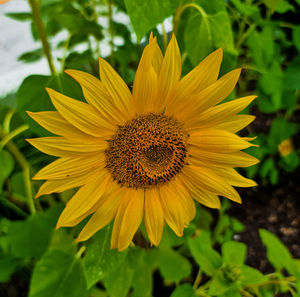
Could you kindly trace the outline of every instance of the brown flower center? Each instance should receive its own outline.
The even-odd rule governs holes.
[[[148,188],[152,186],[159,185],[167,182],[178,173],[179,173],[184,165],[187,149],[187,144],[188,134],[183,130],[183,125],[174,118],[162,114],[148,113],[149,114],[140,115],[129,121],[123,126],[119,126],[115,134],[109,140],[109,146],[106,152],[106,166],[114,179],[123,186],[134,188]]]

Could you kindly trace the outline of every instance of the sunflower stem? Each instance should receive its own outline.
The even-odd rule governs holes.
[[[52,74],[52,75],[56,75],[56,70],[53,61],[47,36],[45,29],[44,23],[43,23],[41,15],[40,3],[38,1],[34,0],[28,0],[29,4],[30,4],[33,16],[34,21],[37,27],[38,32],[41,39],[43,50],[48,62],[49,67]]]

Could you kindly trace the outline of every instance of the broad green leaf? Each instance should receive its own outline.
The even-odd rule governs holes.
[[[12,190],[13,193],[18,195],[18,197],[23,197],[24,201],[26,198],[25,198],[26,196],[24,180],[24,176],[23,172],[15,172],[17,173],[13,174],[10,180],[11,184]]]
[[[43,213],[37,213],[31,216],[27,219],[23,221],[16,221],[12,222],[9,226],[8,232],[8,236],[11,244],[11,251],[14,256],[19,257],[33,257],[38,258],[45,252],[48,247],[58,216],[61,211],[61,205],[57,205]]]
[[[53,250],[46,253],[36,265],[34,269],[30,286],[29,297],[83,297],[88,296],[85,279],[80,260],[76,256],[59,250]]]
[[[299,26],[295,26],[293,29],[292,33],[293,43],[295,47],[296,47],[299,52],[300,52],[300,26],[298,25]]]
[[[185,47],[189,57],[194,66],[196,65],[214,49],[222,47],[224,51],[224,58],[226,58],[226,68],[231,66],[229,62],[231,58],[228,56],[232,55],[234,56],[237,54],[234,48],[232,31],[229,17],[225,9],[213,14],[206,13],[202,6],[203,13],[192,14],[188,21],[184,34]]]
[[[278,4],[278,0],[263,0],[263,3],[272,11],[270,12],[274,12],[276,9]]]
[[[111,225],[109,226],[101,230],[92,237],[87,243],[86,255],[83,260],[84,270],[87,282],[88,288],[91,288],[97,281],[101,280],[105,277],[111,272],[115,270],[126,260],[127,250],[123,252],[119,252],[115,249],[110,249]]]
[[[179,0],[166,0],[162,1],[158,0],[150,0],[146,1],[142,0],[124,0],[127,12],[129,16],[134,30],[139,41],[147,32],[153,29],[159,24],[163,22],[165,18],[169,17],[175,10],[180,2]]]
[[[227,241],[222,245],[222,249],[223,263],[234,264],[243,264],[246,258],[246,255],[247,249],[245,244],[240,242],[232,241]]]
[[[103,282],[106,289],[110,297],[126,297],[130,288],[133,284],[133,280],[134,274],[136,269],[141,266],[141,263],[144,258],[144,250],[138,249],[130,249],[127,254],[125,260],[120,266],[116,267],[111,271],[103,278]]]
[[[195,291],[190,283],[186,283],[177,287],[172,293],[170,297],[196,297]]]
[[[230,284],[232,283],[226,282],[221,276],[219,272],[212,280],[209,287],[208,294],[214,296],[219,296],[223,294],[227,291],[234,285]]]
[[[222,264],[222,260],[220,254],[211,247],[210,236],[209,232],[202,231],[196,238],[188,238],[188,245],[192,254],[192,255],[200,267],[207,275],[211,276],[215,275],[216,271],[220,268]]]
[[[257,284],[258,284],[267,280],[267,277],[265,276],[259,271],[251,267],[246,265],[242,265],[241,267],[242,275],[241,280],[242,284],[246,285]]]
[[[246,2],[239,0],[231,0],[230,2],[235,6],[238,11],[242,13],[242,15],[248,16],[252,16],[252,15],[260,13],[258,7],[251,5]]]
[[[288,2],[290,1],[284,0],[278,0],[278,3],[276,8],[276,12],[281,13],[281,14],[285,13],[289,11],[295,11],[295,9],[293,5]]]
[[[274,268],[279,269],[285,268],[289,271],[289,267],[292,266],[292,257],[288,249],[287,248],[275,235],[268,231],[263,229],[259,229],[259,234],[263,243],[266,247],[267,251],[267,256],[270,262],[274,267]]]
[[[0,149],[0,192],[1,192],[3,185],[3,184],[5,180],[10,174],[14,168],[14,160],[10,153],[2,149],[1,151]]]
[[[260,171],[260,175],[262,178],[266,178],[270,173],[271,172],[276,169],[274,161],[272,158],[268,158],[270,159],[265,160],[262,164]]]
[[[207,16],[203,16],[199,14],[189,18],[185,31],[184,36],[185,46],[189,57],[193,65],[197,65],[211,52],[213,48],[211,28],[210,27],[209,21]]]
[[[132,296],[130,297],[141,297],[139,296],[147,297],[151,297],[152,295],[153,280],[152,277],[152,265],[146,264],[148,263],[143,264],[138,267],[137,268],[134,273],[133,277],[133,281],[132,285],[133,289]]]
[[[290,172],[291,171],[295,170],[298,166],[300,162],[299,157],[297,153],[297,152],[294,151],[292,152],[286,156],[281,158],[281,162],[282,161],[280,164],[284,167],[285,170]]]
[[[9,280],[11,275],[15,270],[18,266],[18,260],[14,257],[10,255],[4,254],[3,255],[0,251],[0,283],[3,282],[5,282]]]
[[[191,272],[191,265],[189,261],[184,257],[177,252],[173,250],[167,250],[161,249],[163,250],[159,250],[158,257],[158,264],[159,270],[164,279],[176,282],[178,282],[184,278],[189,276]]]
[[[300,73],[300,58],[298,57],[291,61],[286,70],[284,74],[284,88],[288,90],[300,90],[300,79],[299,81]]]

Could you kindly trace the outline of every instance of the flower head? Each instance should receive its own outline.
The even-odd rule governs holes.
[[[32,118],[49,131],[60,136],[29,139],[30,143],[43,152],[60,158],[38,172],[34,178],[47,180],[41,187],[37,196],[63,191],[75,187],[79,189],[66,206],[59,219],[57,226],[74,226],[92,213],[92,216],[79,235],[78,241],[86,240],[114,219],[111,243],[111,247],[123,250],[128,247],[143,218],[150,241],[155,245],[159,244],[166,222],[178,236],[182,235],[184,229],[195,216],[195,200],[208,207],[220,208],[219,196],[223,196],[237,202],[241,202],[240,196],[232,186],[245,187],[256,186],[255,182],[243,177],[235,171],[234,167],[248,167],[259,161],[241,151],[251,145],[248,138],[242,138],[234,134],[254,120],[254,116],[237,114],[255,99],[255,96],[249,96],[222,104],[218,104],[230,94],[235,86],[240,74],[240,69],[234,70],[218,79],[223,50],[219,49],[211,54],[189,73],[181,79],[181,57],[175,36],[173,34],[164,57],[155,39],[151,34],[149,43],[144,50],[135,77],[132,93],[116,71],[103,59],[99,59],[100,73],[100,80],[89,74],[75,70],[65,71],[80,84],[87,103],[75,100],[50,89],[47,91],[57,111],[29,113]]]

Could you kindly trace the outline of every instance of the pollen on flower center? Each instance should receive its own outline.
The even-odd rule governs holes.
[[[183,124],[174,118],[161,114],[151,113],[140,115],[129,121],[123,126],[119,126],[115,134],[109,140],[109,146],[106,152],[106,166],[114,179],[123,186],[131,188],[148,188],[152,186],[159,185],[167,182],[178,173],[179,173],[184,165],[187,151],[187,143],[188,135],[183,128]]]

